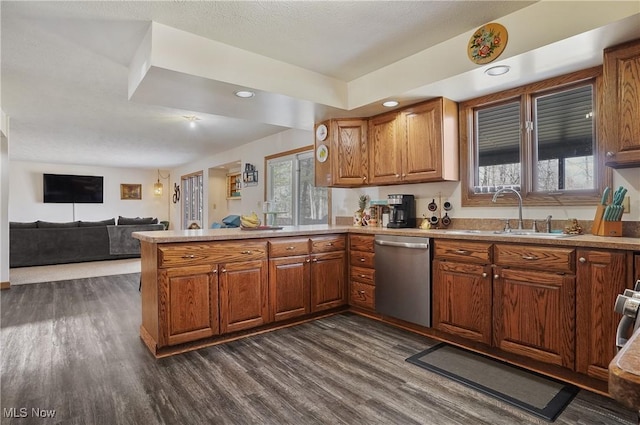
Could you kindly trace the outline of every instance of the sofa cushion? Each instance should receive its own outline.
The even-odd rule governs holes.
[[[40,228],[63,228],[78,227],[78,223],[77,221],[71,222],[49,222],[37,220],[37,227]]]
[[[119,216],[118,221],[118,225],[129,225],[152,224],[157,224],[158,222],[157,218],[148,217],[144,218],[137,217],[135,218],[130,218]]]
[[[37,222],[10,222],[9,224],[9,228],[21,229],[26,228],[37,228]]]
[[[78,226],[81,227],[95,227],[100,226],[115,225],[115,220],[116,219],[112,218],[110,219],[99,221],[79,221]]]

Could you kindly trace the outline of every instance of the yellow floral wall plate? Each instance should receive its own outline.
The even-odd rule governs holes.
[[[475,31],[469,42],[467,51],[469,59],[476,64],[485,64],[491,62],[499,57],[507,45],[508,37],[507,31],[505,27],[497,23],[489,23]]]

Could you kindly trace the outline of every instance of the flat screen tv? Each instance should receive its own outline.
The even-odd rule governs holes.
[[[56,174],[43,174],[43,197],[45,203],[103,203],[103,176],[64,175]]]

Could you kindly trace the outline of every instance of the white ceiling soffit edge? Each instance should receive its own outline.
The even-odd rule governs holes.
[[[634,15],[640,18],[640,1],[619,2],[613,7],[607,1],[587,2],[555,1],[543,0],[497,20],[510,32],[508,43],[500,58],[503,61],[567,38],[619,21]],[[480,68],[468,59],[466,53],[466,46],[475,29],[451,39],[356,79],[348,83],[349,109],[357,108],[385,98],[396,96],[400,93],[406,93],[456,75],[475,70]],[[431,96],[444,95],[441,93],[432,93]],[[549,55],[549,60],[558,59]]]

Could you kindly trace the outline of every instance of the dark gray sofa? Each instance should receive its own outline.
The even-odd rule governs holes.
[[[140,247],[139,242],[130,235],[135,231],[164,230],[164,225],[151,222],[147,224],[148,219],[139,219],[146,224],[121,224],[115,225],[115,219],[94,222],[88,222],[78,221],[66,223],[53,223],[41,221],[30,223],[10,222],[10,267],[19,267],[129,258],[140,257]],[[122,219],[118,222],[129,223],[134,219]]]

